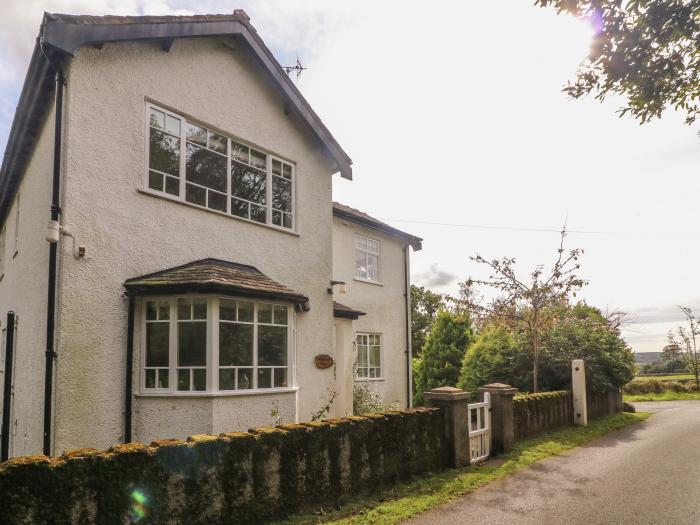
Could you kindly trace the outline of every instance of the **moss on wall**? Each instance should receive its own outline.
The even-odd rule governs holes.
[[[0,465],[0,524],[95,523],[258,523],[281,517],[306,507],[340,503],[357,494],[368,493],[427,471],[447,468],[449,455],[442,410],[434,408],[424,408],[268,428],[259,428],[244,432],[192,436],[185,441],[163,440],[147,445],[136,443],[115,446],[105,452],[88,449],[70,452],[57,457],[32,456],[13,459]]]

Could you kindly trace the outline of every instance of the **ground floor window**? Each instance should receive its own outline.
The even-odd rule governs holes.
[[[290,370],[292,340],[290,327],[293,311],[289,305],[207,296],[178,297],[145,299],[143,322],[143,368],[142,389],[147,392],[214,392],[249,391],[291,387]]]
[[[357,357],[357,366],[356,379],[377,379],[382,378],[381,355],[382,335],[375,333],[358,333],[356,337]]]

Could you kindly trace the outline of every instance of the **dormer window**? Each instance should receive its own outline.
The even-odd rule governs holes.
[[[213,130],[203,124],[192,122],[184,117],[154,105],[147,104],[149,127],[148,165],[146,186],[149,191],[230,216],[294,231],[294,165],[274,155]]]

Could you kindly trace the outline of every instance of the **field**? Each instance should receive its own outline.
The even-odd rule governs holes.
[[[635,381],[649,381],[653,380],[662,381],[685,381],[694,379],[694,376],[691,374],[676,374],[666,375],[660,374],[662,375],[647,375],[639,376],[639,375],[634,378]]]

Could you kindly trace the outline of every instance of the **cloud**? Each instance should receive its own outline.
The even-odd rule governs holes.
[[[454,282],[457,278],[456,275],[443,270],[438,269],[438,264],[431,264],[428,271],[423,272],[413,275],[412,280],[421,285],[431,287],[442,287],[447,286]]]

